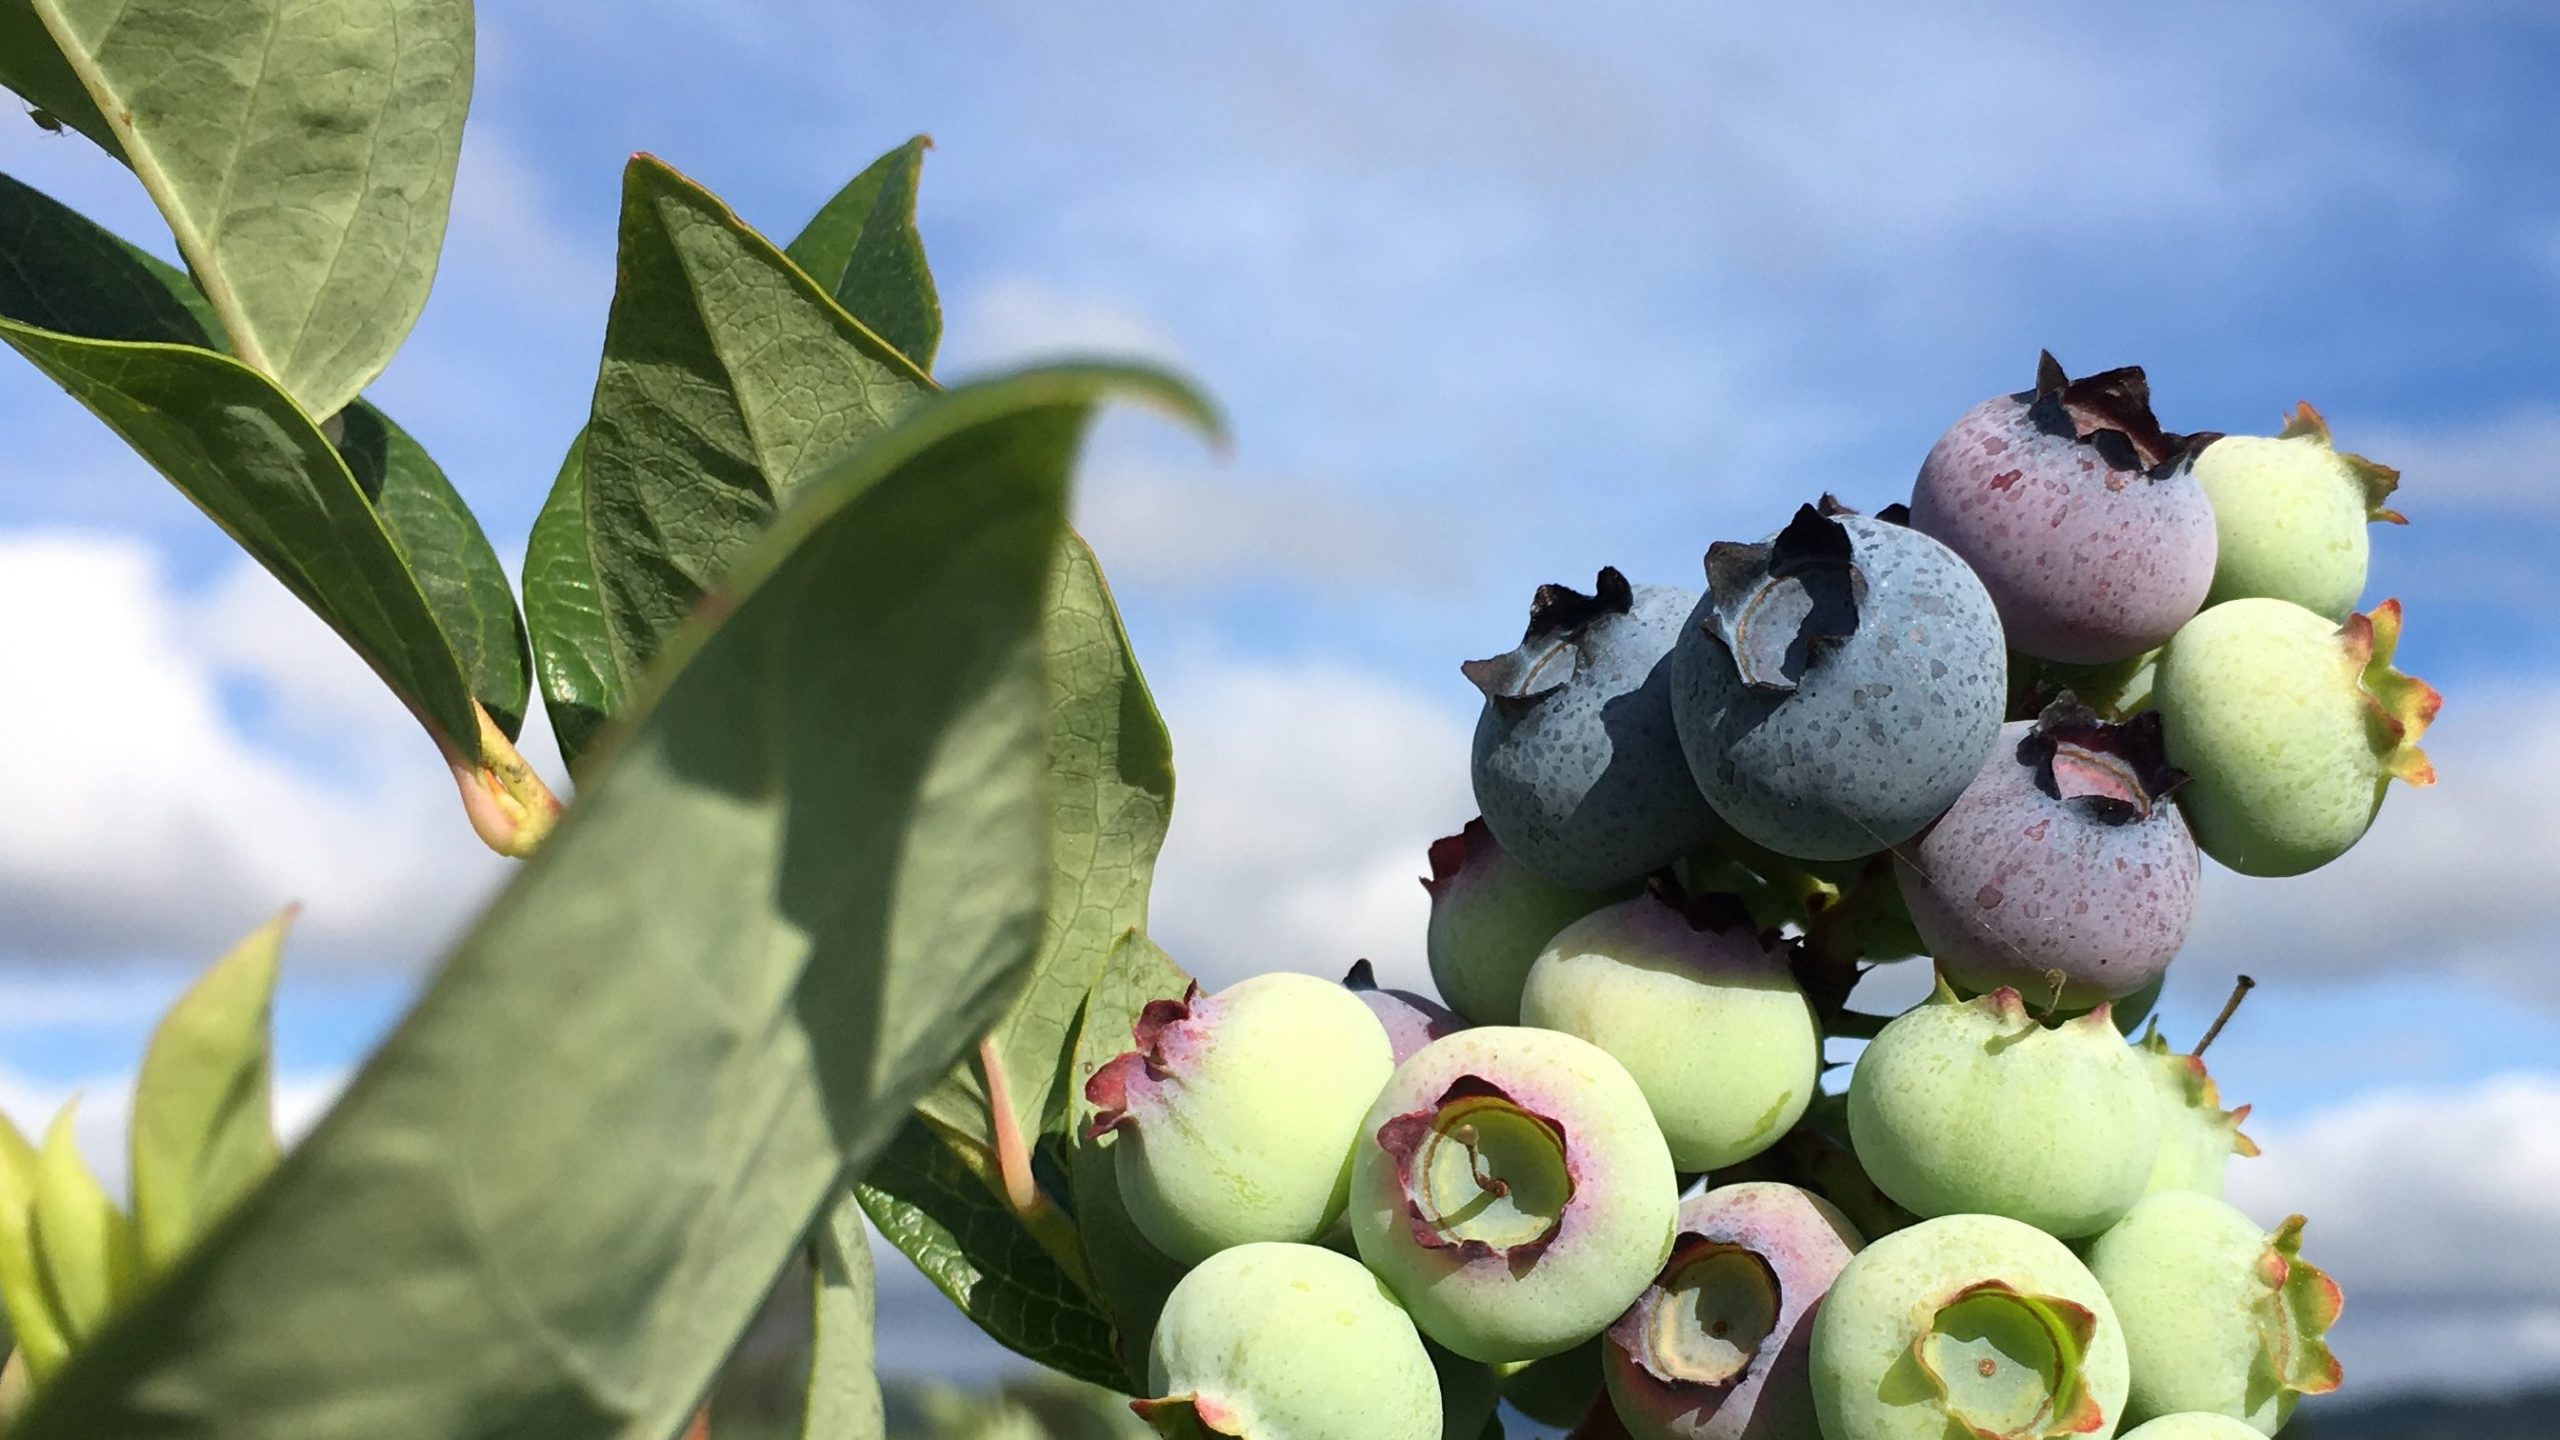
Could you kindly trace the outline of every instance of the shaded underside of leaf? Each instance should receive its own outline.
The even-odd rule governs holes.
[[[1140,672],[1116,606],[1090,547],[1072,533],[1061,544],[1044,624],[1051,706],[1052,885],[1046,939],[1022,997],[993,1032],[1017,1126],[1028,1137],[1063,1124],[1067,1096],[1060,1082],[1069,1068],[1078,1016],[1118,937],[1145,925],[1153,868],[1168,827],[1175,785],[1170,738]],[[975,1064],[964,1063],[927,1095],[920,1108],[946,1128],[991,1147],[985,1088]]]
[[[577,807],[495,903],[315,1133],[142,1303],[55,1377],[10,1440],[134,1435],[282,1440],[568,1440],[673,1433],[839,1180],[866,1167],[928,1081],[1001,1009],[1038,946],[1047,835],[1038,616],[1063,511],[1063,474],[1093,403],[1115,393],[1191,407],[1180,387],[1130,371],[1039,371],[953,393],[850,459],[741,564],[728,617],[682,634]]]
[[[324,524],[352,526],[347,537],[312,542],[357,560],[374,548],[362,531],[378,527],[409,572],[430,620],[471,692],[511,738],[519,732],[529,688],[525,639],[505,572],[481,528],[431,457],[381,411],[360,399],[342,413],[335,453],[346,471],[341,479],[325,465],[304,481],[311,503],[327,502]],[[0,317],[81,338],[221,350],[225,344],[208,303],[187,275],[30,187],[0,174]],[[361,613],[368,601],[304,593],[289,578],[287,584],[352,643],[355,619],[332,616],[334,604]],[[367,656],[411,703],[437,687],[433,678],[400,673],[391,655]],[[452,738],[463,755],[477,758],[478,733],[460,714],[446,721],[467,726]],[[279,395],[265,405],[278,432],[299,430]],[[255,529],[255,516],[236,526],[204,496],[188,492],[228,530]],[[306,555],[315,585],[328,582],[325,554]],[[336,492],[351,482],[364,509]]]
[[[1052,1368],[1104,1384],[1123,1385],[1109,1321],[1051,1256],[1026,1232],[984,1176],[927,1123],[910,1118],[871,1167],[855,1195],[881,1233],[987,1334],[1015,1351]]]
[[[33,7],[170,225],[242,361],[272,378],[311,416],[334,415],[380,372],[417,317],[436,269],[471,85],[473,30],[470,0],[223,0],[33,0]]]
[[[36,13],[31,0],[0,0],[0,84],[100,145],[120,160],[124,158],[116,137]]]
[[[754,543],[798,486],[930,391],[931,381],[847,314],[777,250],[702,189],[645,155],[627,169],[615,296],[582,461],[585,529],[606,628],[621,672],[637,675]]]
[[[876,1288],[874,1266],[860,1207],[851,1193],[840,1193],[830,1204],[812,1233],[812,1344],[801,1431],[803,1440],[877,1440],[886,1432],[882,1393],[875,1368]]]

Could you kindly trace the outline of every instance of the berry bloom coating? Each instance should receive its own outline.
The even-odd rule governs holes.
[[[1091,1132],[1118,1131],[1112,1163],[1130,1219],[1149,1242],[1178,1261],[1197,1262],[1228,1247],[1260,1240],[1317,1241],[1344,1211],[1351,1151],[1368,1107],[1394,1068],[1388,1037],[1367,1005],[1346,989],[1310,976],[1284,972],[1255,976],[1205,998],[1194,984],[1184,1000],[1149,1003],[1134,1025],[1135,1047],[1093,1073],[1086,1095],[1096,1109]]]
[[[2028,656],[2071,664],[2098,664],[2128,658],[2164,642],[2200,608],[2215,573],[2215,515],[2189,465],[2193,439],[2163,432],[2150,410],[2146,378],[2137,366],[2070,381],[2050,354],[2044,354],[2034,390],[1987,400],[1956,422],[1931,448],[1915,484],[1910,508],[1913,527],[1944,542],[1974,568],[1995,601],[2010,645]]]
[[[1474,1024],[1517,1025],[1521,990],[1530,967],[1549,939],[1571,922],[1626,895],[1632,887],[1598,891],[1571,889],[1548,882],[1508,856],[1481,819],[1469,821],[1460,834],[1436,840],[1428,851],[1432,874],[1422,882],[1432,902],[1425,942],[1434,985],[1449,1006]]]
[[[2441,705],[2437,691],[2391,667],[2401,628],[2401,608],[2395,599],[2339,625],[2288,601],[2244,598],[2208,609],[2178,633],[2159,660],[2153,700],[2164,721],[2167,760],[2192,777],[2178,800],[2203,852],[2244,875],[2289,876],[2318,868],[2348,850],[2368,828],[2394,777],[2422,786],[2434,783],[2433,767],[2416,744]]]
[[[1316,1246],[1253,1242],[1224,1250],[1192,1270],[1172,1291],[1154,1328],[1147,1367],[1152,1398],[1133,1401],[1131,1408],[1171,1440],[1226,1436],[1265,1440],[1439,1440],[1443,1433],[1440,1386],[1416,1328],[1376,1279],[1355,1261]]]
[[[1815,1315],[1810,1358],[1814,1398],[1824,1440],[2103,1440],[2119,1425],[2129,1384],[2125,1340],[2107,1296],[2085,1266],[2060,1242],[2029,1226],[1996,1216],[1969,1214],[1932,1219],[1872,1242],[1841,1270]]]
[[[1802,1189],[1772,1181],[1724,1186],[1690,1198],[1679,1208],[1673,1253],[1657,1279],[1605,1336],[1602,1361],[1613,1405],[1633,1440],[1820,1440],[1809,1367],[1813,1309],[1862,1242],[1839,1210]]]
[[[1857,1156],[1879,1189],[1921,1217],[1976,1213],[2006,1216],[2066,1239],[2094,1234],[2119,1220],[2141,1195],[2155,1165],[2161,1128],[2152,1078],[2112,1024],[2105,1006],[2049,1030],[2028,1013],[2017,992],[2006,988],[1963,1002],[1942,986],[1937,996],[1888,1023],[1857,1060],[1849,1091],[1848,1126]]]
[[[2369,524],[2379,521],[2405,525],[2405,518],[2383,505],[2398,485],[2397,470],[2334,448],[2323,417],[2306,402],[2300,405],[2277,437],[2227,436],[2213,440],[2196,455],[2193,473],[2212,504],[2218,533],[2218,556],[2206,606],[2251,596],[2287,600],[2336,622],[2347,618],[2363,592],[2369,564]]]
[[[1523,1024],[1579,1036],[1617,1058],[1640,1087],[1681,1172],[1700,1172],[1742,1161],[1770,1146],[1802,1116],[1820,1078],[1820,1025],[1781,953],[1764,942],[1736,901],[1688,912],[1649,893],[1593,913],[1560,931],[1530,970],[1521,1005]]]
[[[1379,987],[1370,960],[1357,960],[1341,983],[1371,1009],[1389,1038],[1393,1062],[1399,1064],[1429,1041],[1467,1027],[1465,1021],[1445,1007],[1415,992]]]
[[[1475,794],[1486,824],[1513,858],[1556,885],[1596,890],[1635,881],[1697,847],[1717,832],[1715,815],[1684,777],[1684,763],[1671,715],[1668,679],[1659,669],[1696,597],[1672,586],[1631,586],[1616,569],[1601,570],[1592,596],[1551,584],[1537,590],[1526,635],[1514,651],[1461,667],[1487,700],[1474,736],[1472,771]]]
[[[1351,1224],[1359,1255],[1404,1302],[1425,1334],[1463,1356],[1491,1363],[1536,1359],[1587,1340],[1613,1321],[1650,1281],[1669,1250],[1678,1184],[1667,1147],[1636,1083],[1619,1063],[1588,1042],[1555,1031],[1479,1026],[1433,1042],[1398,1067],[1366,1119],[1353,1156]]]
[[[2174,1192],[2151,1195],[2087,1247],[2088,1263],[2114,1305],[2123,1328],[2133,1373],[2126,1414],[2132,1421],[2188,1411],[2228,1415],[2271,1437],[2288,1419],[2300,1394],[2328,1393],[2340,1384],[2340,1366],[2323,1339],[2343,1303],[2337,1284],[2298,1255],[2304,1219],[2295,1215],[2270,1236],[2234,1208],[2208,1196]]]
[[[2187,1412],[2152,1419],[2121,1435],[2118,1440],[2261,1440],[2262,1433],[2240,1421],[2218,1414]]]
[[[2221,1199],[2228,1165],[2233,1156],[2256,1157],[2260,1148],[2240,1129],[2251,1109],[2245,1104],[2227,1112],[2221,1108],[2219,1090],[2200,1057],[2174,1053],[2154,1025],[2136,1048],[2152,1080],[2162,1124],[2160,1148],[2146,1192],[2183,1191]]]
[[[2062,1006],[2079,1010],[2140,991],[2163,975],[2192,922],[2200,866],[2194,841],[2168,797],[2185,778],[2163,761],[2159,717],[2148,712],[2123,725],[2109,725],[2067,697],[2049,706],[2039,720],[2006,725],[1980,773],[1940,820],[1895,859],[1897,877],[1913,923],[1945,976],[1969,993],[2009,986],[2049,999],[2055,972],[2063,976]]]
[[[1709,591],[1681,636],[1670,665],[1679,734],[1695,781],[1722,818],[1744,837],[1784,856],[1811,861],[1847,860],[1903,843],[1944,810],[1976,775],[1996,736],[2005,699],[2006,655],[1997,617],[1979,579],[1945,546],[1902,526],[1838,510],[1805,505],[1786,528],[1762,544],[1717,543],[1706,554]]]

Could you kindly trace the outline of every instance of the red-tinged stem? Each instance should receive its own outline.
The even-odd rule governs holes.
[[[2244,974],[2239,976],[2231,995],[2192,1053],[2194,1057],[2200,1058],[2220,1034],[2257,982],[2250,976]]]
[[[1031,1171],[1028,1149],[1010,1103],[1009,1085],[994,1035],[981,1039],[978,1049],[988,1100],[991,1133],[1006,1200],[1018,1216],[1029,1217],[1035,1209],[1047,1205]]]

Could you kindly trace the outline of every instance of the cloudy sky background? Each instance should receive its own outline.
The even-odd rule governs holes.
[[[1692,586],[1708,541],[1759,536],[1823,489],[1869,508],[1899,498],[1936,432],[1983,395],[2025,386],[2040,346],[2080,371],[2142,362],[2171,428],[2262,432],[2307,397],[2351,447],[2402,467],[2409,529],[2380,532],[2373,592],[2408,603],[2404,664],[2446,691],[2435,791],[2395,794],[2365,845],[2316,876],[2278,883],[2215,875],[2162,1013],[2190,1042],[2240,969],[2266,982],[2213,1058],[2268,1154],[2238,1168],[2234,1197],[2264,1220],[2309,1211],[2310,1249],[2349,1289],[2342,1345],[2355,1388],[2498,1388],[2559,1378],[2560,1233],[2559,645],[2548,617],[2560,525],[2560,142],[2547,117],[2560,14],[2516,3],[2093,7],[1808,5],[1742,20],[1516,4],[1302,4],[1256,19],[1179,5],[878,7],[526,0],[483,10],[479,81],[441,280],[413,339],[372,393],[437,454],[511,563],[589,397],[608,298],[621,162],[651,150],[783,237],[868,158],[918,130],[934,136],[920,217],[946,302],[945,376],[1068,351],[1151,355],[1196,374],[1230,409],[1237,445],[1220,460],[1147,420],[1114,419],[1097,435],[1080,504],[1175,733],[1182,794],[1157,893],[1160,938],[1212,981],[1275,966],[1420,978],[1423,847],[1467,818],[1465,658],[1513,644],[1532,587],[1608,565]],[[364,668],[82,409],[14,360],[0,378],[0,1109],[29,1128],[76,1090],[93,1156],[112,1171],[125,1084],[152,1019],[193,969],[287,900],[306,903],[277,1020],[290,1114],[314,1114],[504,871],[469,835],[430,747]],[[128,175],[81,142],[0,116],[0,167],[167,253],[166,233]]]

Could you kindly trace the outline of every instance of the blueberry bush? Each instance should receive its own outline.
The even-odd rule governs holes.
[[[1173,803],[1172,751],[1095,557],[1064,521],[1080,437],[1104,404],[1151,405],[1215,439],[1215,411],[1184,381],[1148,368],[1067,363],[949,385],[933,377],[941,314],[915,217],[925,142],[889,149],[779,245],[664,163],[632,159],[594,403],[533,528],[518,587],[426,448],[362,396],[416,319],[434,277],[472,77],[468,0],[0,0],[0,77],[44,127],[127,168],[166,219],[182,268],[0,175],[0,338],[127,441],[357,652],[418,721],[473,833],[521,866],[315,1129],[288,1152],[275,1135],[267,1017],[291,915],[244,939],[173,1006],[139,1071],[127,1196],[109,1195],[72,1144],[68,1114],[33,1138],[0,1120],[0,1427],[11,1440],[571,1440],[704,1434],[714,1382],[784,1275],[809,1340],[791,1430],[861,1440],[888,1423],[873,1365],[873,1237],[904,1255],[989,1336],[1169,1436],[1479,1438],[1521,1418],[1638,1440],[2043,1440],[2271,1435],[2341,1374],[2323,1338],[2342,1301],[2291,1219],[2269,1235],[2221,1200],[2227,1164],[2254,1152],[2200,1058],[2139,1025],[2189,928],[2204,859],[2252,874],[2300,874],[2354,845],[2396,781],[2424,785],[2435,692],[2393,668],[2397,602],[2362,610],[2368,535],[2397,476],[2337,449],[2307,404],[2270,438],[2165,431],[2138,368],[2072,379],[2056,361],[1957,420],[1871,514],[1826,495],[1704,551],[1702,576],[1540,588],[1517,646],[1459,667],[1484,699],[1471,759],[1479,808],[1426,856],[1433,997],[1285,973],[1206,993],[1145,934],[1152,870]],[[1853,1007],[1860,979],[1885,963],[1933,969],[1936,993],[1898,1016]],[[517,748],[537,696],[577,792],[564,804]],[[1091,1409],[1060,1402],[1055,1433],[1095,1433]],[[1867,1041],[1853,1067],[1824,1062],[1825,1040]]]

